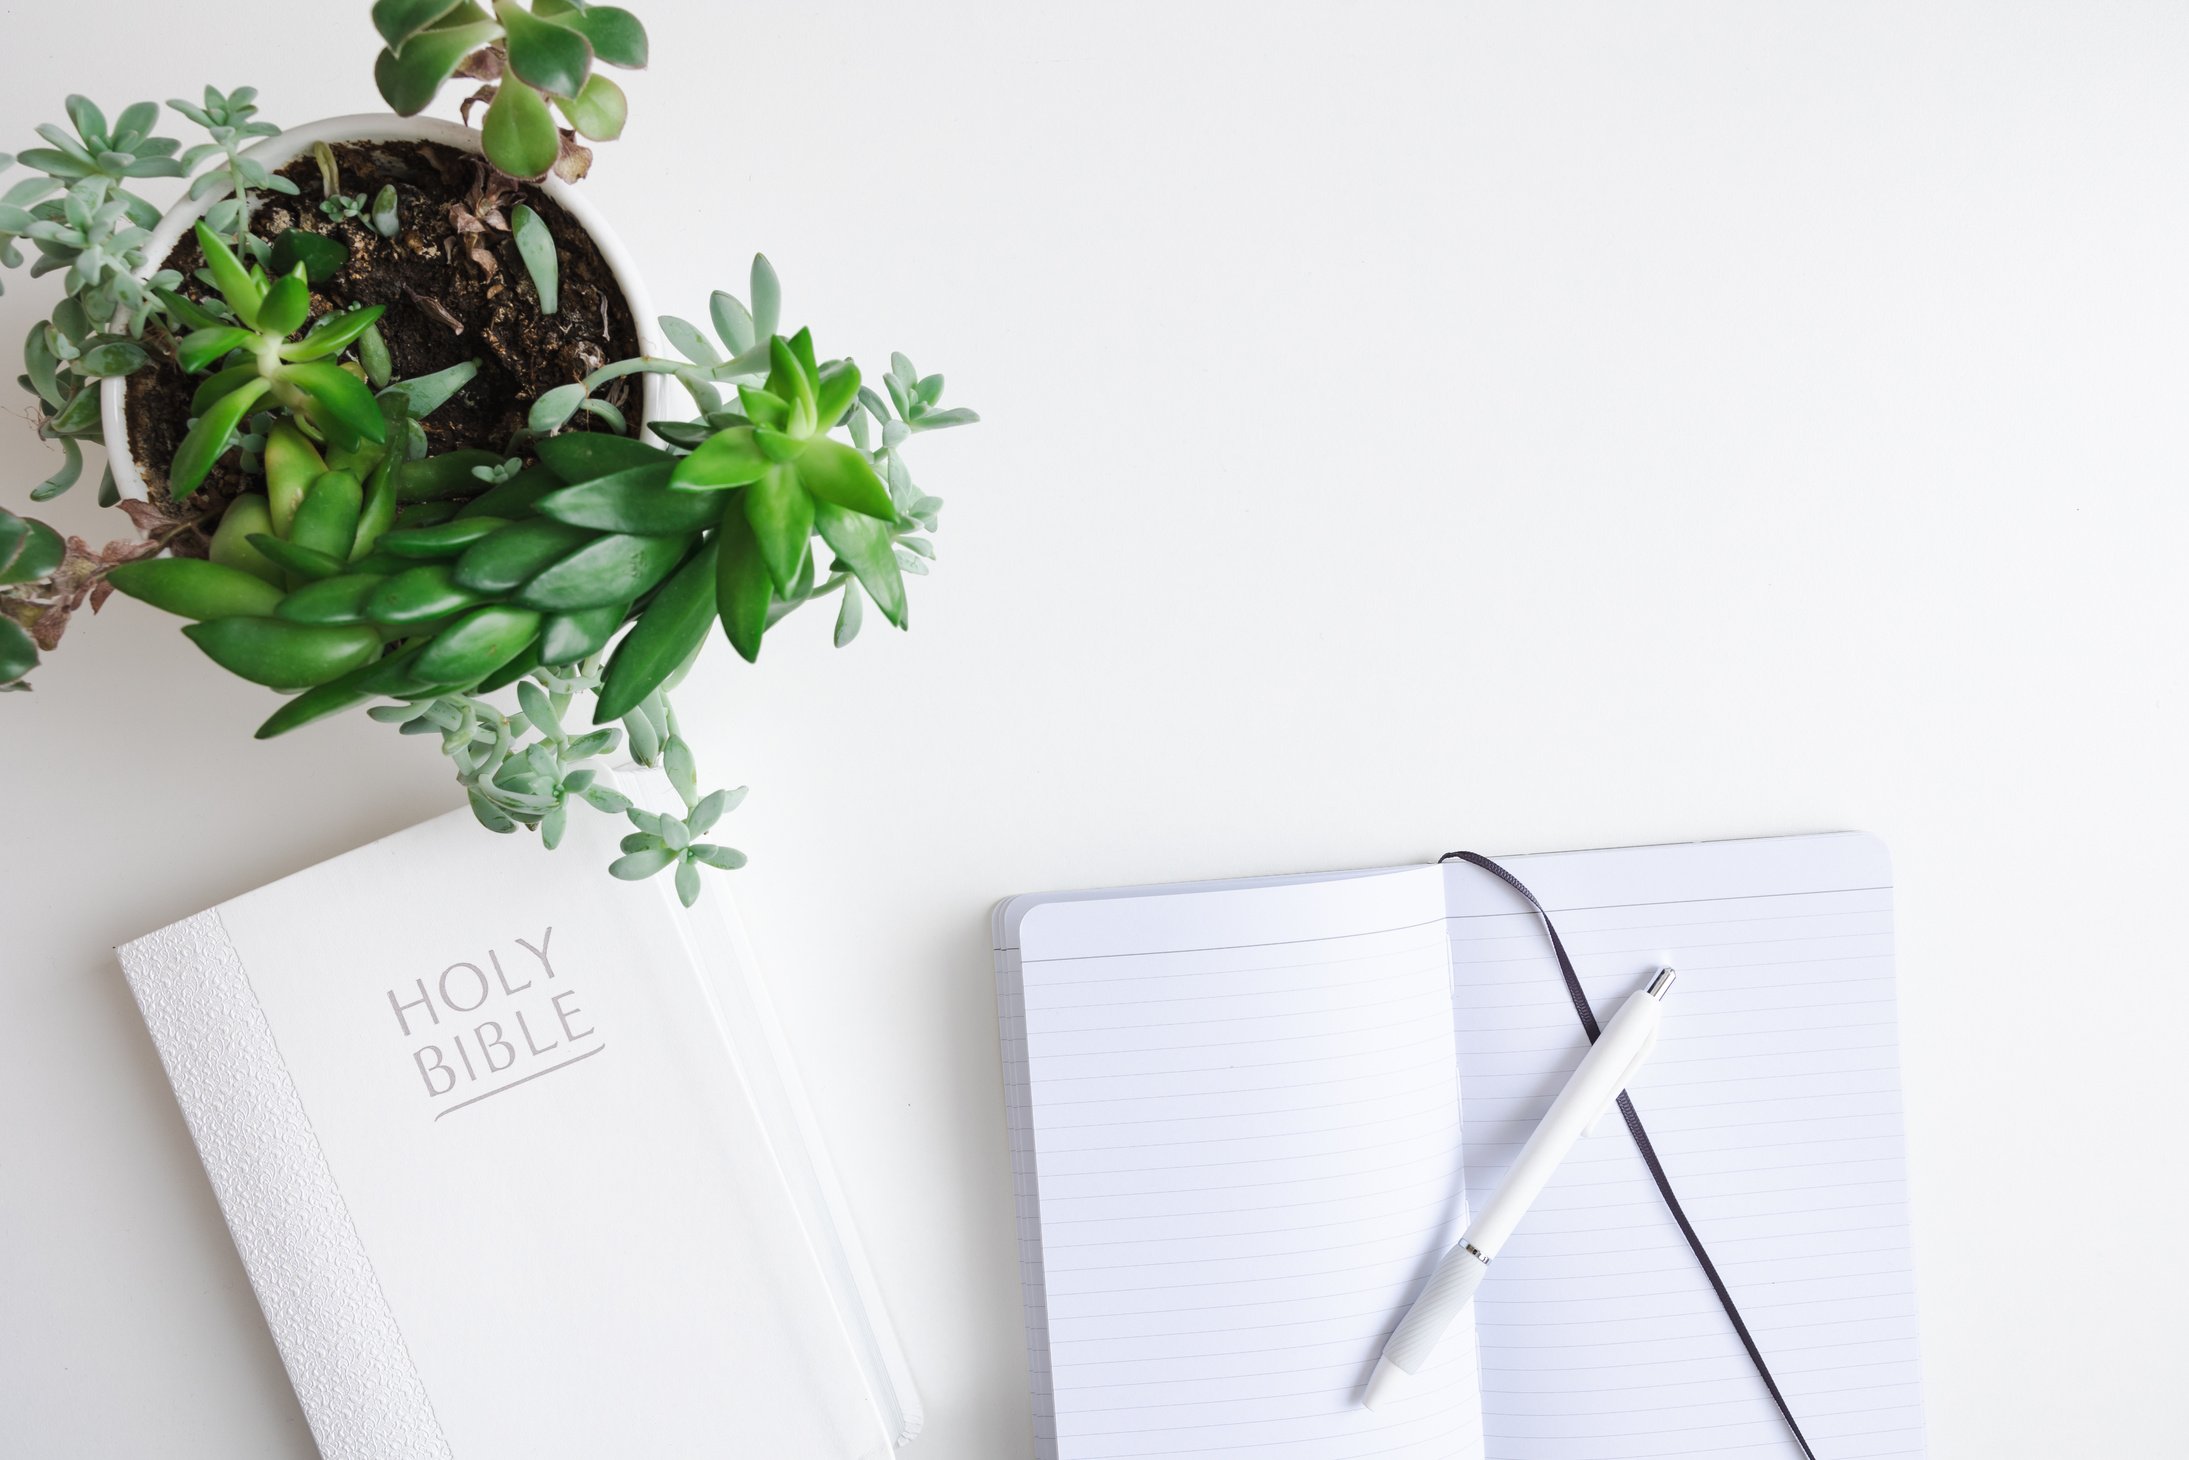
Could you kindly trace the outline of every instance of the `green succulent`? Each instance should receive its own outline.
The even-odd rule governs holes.
[[[249,231],[250,195],[254,190],[296,195],[297,185],[243,154],[248,144],[279,133],[279,126],[257,119],[256,88],[240,87],[226,94],[207,86],[200,104],[171,99],[167,105],[208,132],[210,140],[192,147],[181,158],[183,169],[194,172],[201,163],[218,156],[223,164],[196,177],[188,193],[192,199],[201,199],[225,186],[229,194],[211,205],[204,219],[208,226],[263,262],[260,252],[266,245]]]
[[[596,63],[639,69],[648,62],[648,40],[643,26],[628,10],[576,0],[494,0],[490,7],[472,0],[376,0],[371,16],[386,45],[376,61],[375,76],[382,96],[397,113],[407,116],[421,112],[458,69],[497,83],[481,128],[484,151],[497,168],[517,178],[542,178],[563,155],[557,110],[579,136],[596,141],[614,140],[623,130],[628,106],[620,86],[595,70]]]
[[[384,237],[393,237],[399,230],[398,197],[393,184],[384,185],[373,198],[342,192],[338,161],[331,147],[326,142],[315,142],[310,151],[320,172],[323,196],[318,211],[333,222],[364,220]]]
[[[900,628],[906,621],[905,575],[926,573],[941,503],[914,485],[901,451],[914,432],[978,419],[940,406],[942,377],[916,377],[908,359],[895,355],[885,397],[860,386],[855,364],[816,361],[809,332],[749,338],[777,315],[773,269],[754,261],[769,294],[752,309],[724,292],[711,311],[724,332],[718,372],[757,351],[772,361],[766,375],[738,387],[738,403],[691,422],[654,422],[667,448],[604,432],[551,429],[529,443],[534,462],[476,450],[420,460],[363,446],[320,456],[297,421],[274,424],[264,450],[268,498],[241,497],[222,519],[209,560],[163,559],[114,568],[117,589],[198,621],[184,631],[217,662],[248,680],[296,692],[258,731],[272,737],[375,699],[371,714],[415,734],[438,734],[480,821],[496,831],[535,826],[552,844],[572,799],[601,804],[588,767],[617,726],[642,762],[661,756],[681,790],[691,779],[666,697],[719,624],[742,656],[756,658],[764,634],[801,606],[840,594],[834,641],[855,638],[869,600]],[[689,900],[701,869],[743,860],[702,835],[726,807],[690,784],[683,821],[618,807],[634,824],[616,875],[670,873]],[[484,696],[527,681],[554,691],[515,717],[496,709]],[[566,735],[561,726],[570,698],[590,697],[594,730]],[[693,361],[620,361],[616,372],[688,370]],[[390,409],[385,438],[400,440],[405,403]]]
[[[811,581],[810,540],[816,533],[893,624],[904,627],[908,606],[892,533],[897,510],[866,452],[831,435],[857,403],[860,375],[850,361],[833,362],[825,372],[817,365],[809,332],[802,330],[788,341],[777,335],[770,340],[772,368],[765,385],[738,387],[746,423],[725,425],[698,444],[670,475],[671,489],[704,500],[724,500],[717,582],[717,609],[730,642],[745,659],[756,660],[772,603],[795,593],[803,575]]]
[[[300,257],[291,262],[275,251],[276,277],[257,264],[245,265],[218,235],[201,221],[194,229],[211,280],[229,313],[225,318],[169,290],[161,298],[172,318],[190,329],[176,341],[176,356],[186,372],[211,373],[192,399],[194,422],[175,454],[169,470],[169,494],[178,501],[196,490],[260,398],[267,397],[303,421],[321,438],[350,451],[362,443],[384,444],[382,412],[364,378],[333,361],[382,317],[381,305],[323,315],[298,339],[312,306],[310,264]],[[293,250],[312,235],[284,235]]]
[[[55,124],[40,124],[36,130],[51,146],[23,151],[13,160],[48,175],[47,191],[81,182],[104,181],[110,194],[124,201],[133,222],[148,229],[157,222],[158,212],[150,203],[127,190],[125,184],[132,180],[183,175],[186,166],[175,158],[180,142],[152,135],[158,119],[157,105],[146,101],[130,105],[110,125],[102,111],[87,98],[72,94],[64,103],[74,134]]]
[[[764,630],[804,602],[841,592],[835,641],[848,644],[861,629],[867,600],[901,628],[906,620],[903,574],[924,574],[935,552],[929,542],[942,502],[916,488],[900,450],[912,435],[978,421],[972,410],[941,407],[942,375],[919,376],[908,357],[894,353],[884,383],[889,399],[864,386],[851,361],[816,362],[809,334],[779,338],[781,283],[764,255],[752,260],[750,306],[727,291],[716,291],[709,306],[715,342],[685,319],[664,315],[658,324],[683,358],[642,357],[605,365],[581,382],[549,392],[535,404],[529,425],[537,432],[555,432],[582,411],[620,423],[619,414],[589,394],[610,379],[641,372],[671,374],[691,392],[703,412],[697,422],[652,422],[656,435],[687,452],[671,472],[671,490],[697,499],[740,488],[722,503],[716,610],[734,647],[749,660],[757,657]],[[806,540],[817,533],[832,556],[820,573]],[[725,408],[721,388],[734,389],[738,407]]]
[[[111,125],[96,104],[74,95],[65,103],[74,133],[51,123],[39,126],[39,135],[52,145],[0,157],[0,172],[17,163],[43,175],[20,180],[0,196],[0,263],[14,268],[23,261],[17,239],[28,240],[38,253],[29,270],[33,277],[65,270],[68,292],[101,328],[121,319],[124,333],[140,333],[157,300],[134,276],[143,263],[142,249],[158,219],[158,209],[128,188],[127,183],[144,178],[182,175],[185,166],[173,156],[180,143],[152,135],[158,108],[148,101],[127,107]]]

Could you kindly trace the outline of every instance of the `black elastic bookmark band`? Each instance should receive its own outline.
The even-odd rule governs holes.
[[[1713,1289],[1720,1304],[1806,1460],[1817,1460],[1727,1287],[1688,1218],[1628,1095],[1622,1090],[1616,1102],[1627,1129],[1665,1203]],[[1574,966],[1545,907],[1527,887],[1494,860],[1475,853],[1460,851],[1447,853],[1440,861],[1460,860],[1492,874],[1520,895],[1541,919],[1557,960],[1566,990],[1592,1045],[1600,1037],[1600,1028]]]

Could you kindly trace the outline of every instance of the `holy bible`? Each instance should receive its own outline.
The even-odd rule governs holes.
[[[634,885],[606,877],[618,826],[605,816],[575,817],[568,844],[549,854],[532,837],[489,837],[459,811],[315,866],[126,945],[118,952],[317,1442],[328,1460],[593,1460],[608,1454],[884,1457],[918,1430],[920,1405],[803,1098],[753,958],[720,883],[686,911],[662,877]]]

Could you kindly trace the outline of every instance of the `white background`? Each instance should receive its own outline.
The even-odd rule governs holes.
[[[2189,363],[2189,10],[2160,4],[1510,6],[653,4],[654,68],[629,80],[635,120],[589,181],[670,309],[693,316],[764,247],[785,277],[788,316],[873,369],[902,348],[987,421],[917,443],[922,484],[947,498],[939,574],[914,586],[914,628],[831,650],[825,619],[789,621],[755,669],[714,651],[682,699],[706,772],[756,789],[728,829],[754,862],[730,884],[760,948],[930,1408],[926,1460],[1021,1457],[1029,1434],[985,914],[993,898],[1031,888],[1368,864],[1429,856],[1849,827],[1881,833],[1897,853],[1908,1105],[1932,1433],[1936,1456],[2155,1455],[2178,1447],[2184,1138],[2168,1089],[2184,1018],[2184,409]],[[208,667],[162,615],[117,600],[1,710],[0,1454],[272,1460],[311,1446],[109,946],[455,802],[435,748],[357,718],[255,745],[267,696]],[[109,106],[255,81],[277,122],[374,107],[365,3],[0,4],[0,145],[20,149],[74,88]],[[48,466],[29,429],[0,421],[10,505]],[[10,275],[0,339],[18,341],[53,290]],[[70,531],[120,536],[85,486],[51,516]]]

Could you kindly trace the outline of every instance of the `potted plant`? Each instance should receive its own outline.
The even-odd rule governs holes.
[[[624,93],[598,66],[643,67],[648,38],[629,11],[575,0],[377,0],[377,82],[394,115],[341,118],[283,131],[260,119],[249,87],[168,106],[205,137],[186,151],[147,102],[108,117],[80,96],[37,147],[0,161],[29,174],[0,193],[0,264],[64,276],[65,294],[25,342],[23,379],[61,463],[32,501],[72,489],[88,442],[106,449],[101,495],[135,530],[101,548],[0,508],[0,688],[19,688],[77,610],[118,592],[186,619],[181,633],[216,666],[287,695],[258,732],[263,739],[351,709],[439,740],[480,823],[499,833],[530,827],[552,848],[576,802],[631,821],[615,876],[671,874],[687,904],[699,894],[701,866],[740,866],[743,854],[705,838],[743,790],[702,792],[668,694],[719,625],[738,654],[754,660],[766,632],[798,607],[834,596],[838,646],[857,634],[869,605],[903,628],[906,575],[926,572],[940,502],[913,483],[902,450],[912,435],[977,419],[940,404],[943,382],[895,354],[878,388],[783,323],[775,271],[756,256],[745,295],[714,293],[707,332],[673,315],[657,320],[674,353],[646,347],[651,309],[630,259],[573,185],[625,121]],[[644,812],[598,780],[600,758],[621,750],[664,769],[686,807],[682,818]],[[417,117],[453,77],[479,83],[462,108],[485,107],[478,129]],[[135,189],[152,178],[192,179],[164,216]]]

